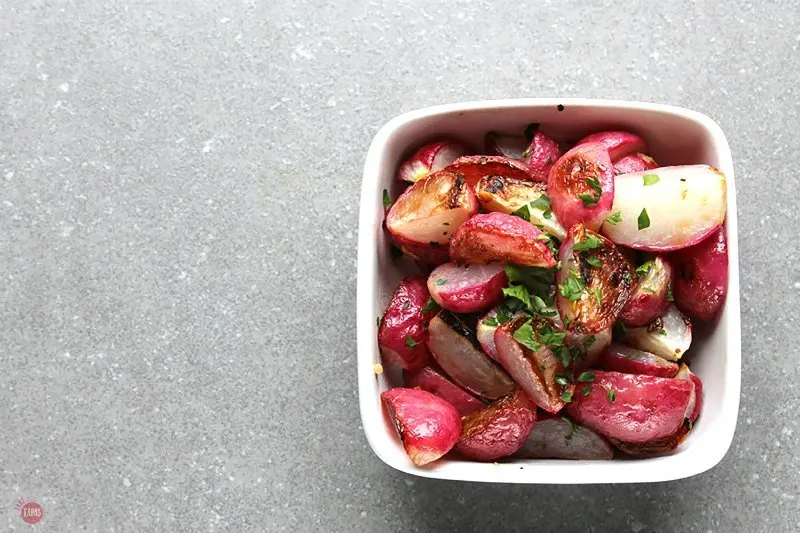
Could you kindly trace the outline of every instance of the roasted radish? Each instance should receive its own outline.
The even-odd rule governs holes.
[[[682,364],[676,375],[674,376],[676,379],[689,380],[693,382],[695,386],[695,401],[690,410],[689,419],[693,424],[698,418],[702,408],[703,394],[703,385],[701,381],[689,368],[686,364]]]
[[[533,180],[529,167],[523,162],[501,156],[491,156],[473,155],[459,158],[450,165],[447,169],[453,172],[462,174],[465,178],[466,182],[471,188],[475,187],[480,179],[488,175],[508,177],[523,180]]]
[[[625,156],[637,152],[645,152],[647,148],[646,142],[639,136],[629,132],[621,131],[605,131],[592,134],[585,137],[578,141],[575,145],[581,145],[589,143],[600,143],[608,152],[612,162],[616,162]]]
[[[594,335],[611,327],[618,317],[630,294],[633,274],[629,263],[611,242],[580,224],[577,224],[570,229],[567,239],[562,243],[559,253],[561,268],[557,274],[558,292],[556,300],[560,315],[567,330],[580,335]]]
[[[427,464],[441,457],[453,448],[460,437],[462,428],[461,418],[457,410],[451,404],[437,396],[423,390],[403,388],[394,388],[381,394],[382,403],[397,431],[408,455],[415,465],[420,466]]]
[[[612,327],[593,335],[580,335],[567,331],[566,342],[578,350],[580,356],[576,358],[575,363],[576,370],[594,366],[599,357],[612,342]]]
[[[540,237],[542,233],[533,225],[518,217],[499,213],[478,214],[471,218],[459,228],[450,244],[450,254],[453,261],[466,263],[481,264],[494,262],[511,263],[521,266],[537,266],[549,268],[555,266],[555,259],[546,244]]]
[[[421,368],[429,361],[430,355],[426,345],[427,336],[426,323],[436,313],[429,309],[428,303],[430,295],[424,277],[409,277],[402,281],[396,289],[380,321],[378,332],[378,343],[382,359],[385,363],[407,369]]]
[[[531,432],[522,447],[515,455],[522,458],[550,458],[580,460],[608,460],[613,458],[613,449],[606,439],[590,429],[576,424],[569,419],[564,417],[540,414]]]
[[[397,180],[414,183],[443,168],[452,163],[458,158],[467,154],[467,149],[460,143],[450,140],[439,140],[427,144],[418,149],[415,153],[399,166],[396,176]]]
[[[502,156],[510,159],[519,160],[523,159],[523,153],[528,145],[527,139],[523,136],[508,135],[499,133],[492,131],[487,134],[485,138],[485,149],[487,154],[491,155]]]
[[[552,212],[550,200],[546,193],[546,185],[542,183],[521,180],[500,176],[484,176],[476,186],[476,196],[482,209],[489,212],[498,212],[508,214],[515,214],[529,221],[538,227],[544,232],[562,240],[566,237],[566,231]]]
[[[613,242],[636,249],[650,251],[667,251],[681,249],[698,243],[715,231],[724,221],[726,210],[726,178],[720,171],[707,165],[691,165],[685,166],[664,167],[630,174],[622,174],[615,178],[613,205],[610,210],[617,215],[614,221],[606,221],[601,231]],[[564,223],[563,217],[558,217]]]
[[[483,265],[446,263],[434,269],[428,278],[428,288],[434,300],[442,307],[450,311],[461,313],[469,313],[483,310],[498,304],[503,301],[503,288],[508,285],[508,279],[502,265],[497,263]]]
[[[552,204],[552,208],[561,224],[568,228],[578,223],[585,223],[590,230],[598,230],[606,217],[610,214],[615,192],[615,184],[612,164],[607,151],[600,143],[589,143],[574,147],[558,159],[550,171],[547,190]]]
[[[601,356],[597,365],[604,370],[635,374],[641,374],[662,377],[674,377],[678,371],[678,365],[654,354],[633,348],[614,342]]]
[[[459,318],[444,309],[430,321],[428,332],[428,348],[440,366],[454,382],[480,397],[492,400],[499,398],[511,392],[514,388],[514,384],[505,371],[493,362],[481,349],[474,335]]]
[[[626,326],[635,327],[645,326],[666,312],[670,305],[668,297],[672,280],[672,269],[669,263],[659,256],[650,259],[636,269],[636,276],[633,290],[620,315],[620,319]]]
[[[621,158],[615,162],[614,167],[615,174],[624,174],[637,172],[657,168],[658,166],[654,159],[642,153],[634,153]]]
[[[464,417],[462,433],[455,450],[465,457],[480,461],[493,461],[513,454],[522,446],[534,426],[536,419],[536,405],[518,388],[514,393]]]
[[[671,259],[677,270],[674,285],[674,296],[677,306],[684,312],[692,317],[708,321],[713,320],[720,312],[725,302],[728,282],[728,262],[727,245],[724,227],[720,227],[716,232],[698,244],[671,254]]]
[[[670,361],[676,361],[680,359],[690,346],[692,338],[692,323],[672,304],[665,314],[644,327],[636,328],[625,328],[625,342],[631,346],[654,354]]]
[[[426,366],[418,370],[403,372],[404,378],[404,385],[409,388],[419,388],[432,393],[447,401],[455,407],[461,416],[466,415],[486,405],[456,385],[436,370],[429,366]]]
[[[476,330],[476,336],[484,352],[496,361],[498,360],[496,346],[494,340],[494,334],[498,327],[506,322],[511,318],[508,313],[500,308],[496,308],[491,310],[485,315],[478,320]]]
[[[539,131],[536,131],[533,136],[529,145],[522,155],[522,160],[527,164],[530,169],[532,179],[538,182],[547,183],[551,168],[562,155],[558,145],[555,141]]]

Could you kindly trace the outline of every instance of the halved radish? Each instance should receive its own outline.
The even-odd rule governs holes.
[[[461,416],[466,415],[485,406],[485,404],[456,385],[436,370],[429,366],[426,366],[418,370],[412,371],[404,371],[404,385],[409,388],[419,388],[437,395],[451,404],[456,408]]]
[[[575,368],[578,370],[594,366],[599,357],[612,342],[612,327],[593,335],[582,335],[573,333],[568,331],[565,340],[581,354],[575,361]]]
[[[498,317],[499,308],[494,308],[478,320],[476,330],[476,336],[484,352],[496,361],[498,360],[496,348],[494,340],[494,334],[496,330],[501,324],[500,319],[503,318],[509,319],[511,317]]]
[[[491,131],[485,136],[485,149],[487,154],[501,156],[516,160],[522,160],[523,153],[528,145],[528,140],[523,136],[509,135]]]
[[[428,332],[428,348],[440,366],[454,382],[478,396],[489,399],[497,399],[511,392],[514,388],[514,384],[505,371],[493,362],[480,348],[474,335],[459,318],[444,309],[430,321]]]
[[[476,196],[482,209],[489,212],[497,212],[509,214],[518,214],[538,227],[543,231],[561,240],[566,237],[566,231],[552,212],[549,198],[546,194],[546,185],[537,182],[520,180],[501,176],[484,176],[476,186]]]
[[[458,158],[468,153],[466,147],[457,141],[442,139],[427,144],[421,147],[399,166],[396,175],[396,179],[412,183],[416,183],[430,174],[443,168],[450,164]]]
[[[687,408],[694,395],[694,384],[676,379],[602,371],[595,371],[595,380],[586,386],[586,393],[579,389],[567,409],[569,415],[581,424],[588,426],[606,437],[629,444],[642,444],[660,441],[665,438],[670,439],[670,443],[677,445],[684,424]]]
[[[637,152],[623,157],[614,163],[614,174],[624,174],[637,172],[657,168],[658,165],[653,158],[643,153]]]
[[[450,254],[453,261],[477,264],[496,262],[511,263],[522,266],[537,266],[549,268],[555,266],[556,262],[550,250],[540,237],[542,233],[533,225],[518,217],[501,213],[478,214],[471,218],[460,227],[450,244]]]
[[[629,174],[622,174],[615,178],[614,200],[611,210],[619,216],[615,224],[606,221],[601,231],[615,243],[642,250],[653,251],[668,251],[688,247],[701,241],[715,231],[724,221],[726,210],[726,178],[720,171],[707,165],[690,165],[684,166],[665,167]]]
[[[577,142],[576,145],[581,145],[589,143],[600,143],[608,152],[612,162],[616,162],[626,155],[636,152],[647,152],[647,147],[646,142],[639,136],[629,132],[623,131],[605,131],[588,135]]]
[[[429,276],[427,284],[432,297],[441,307],[454,312],[463,313],[469,313],[483,310],[501,303],[503,299],[503,288],[508,285],[508,278],[502,265],[498,263],[492,263],[484,265],[478,265],[447,263],[436,268]]]
[[[548,194],[551,200],[553,209],[561,223],[567,228],[579,223],[585,223],[590,230],[598,230],[610,213],[615,193],[615,185],[612,164],[606,149],[600,143],[589,143],[574,147],[562,156],[551,169],[548,180]]]
[[[386,217],[386,226],[396,244],[414,258],[439,262],[447,253],[447,247],[455,231],[471,216],[477,212],[478,206],[474,193],[466,184],[463,177],[449,171],[439,171],[409,187],[392,206]]]
[[[695,388],[695,400],[689,411],[687,418],[693,423],[697,420],[702,409],[703,397],[703,385],[701,381],[689,368],[686,364],[682,364],[676,375],[674,377],[677,379],[693,381]]]
[[[525,150],[521,159],[529,166],[533,180],[547,184],[550,171],[552,167],[562,154],[557,143],[540,131],[536,131],[533,136],[529,145]]]
[[[614,454],[613,449],[606,439],[588,428],[576,424],[567,418],[560,416],[544,415],[540,414],[531,432],[522,447],[515,455],[521,458],[550,458],[580,460],[611,460]]]
[[[626,259],[611,242],[581,224],[577,224],[570,229],[567,239],[563,242],[559,251],[559,258],[562,266],[557,274],[558,292],[556,301],[560,315],[568,331],[583,335],[595,335],[609,328],[614,324],[630,294],[633,275],[632,268]]]
[[[517,383],[539,407],[552,413],[558,412],[572,396],[576,386],[569,377],[571,370],[566,369],[563,363],[553,352],[552,348],[542,341],[538,332],[544,321],[529,322],[523,317],[518,317],[498,328],[494,337],[499,361]],[[530,341],[533,346],[526,346],[517,340],[525,330],[518,332],[523,327],[532,329],[529,333],[534,336]]]
[[[620,315],[620,319],[626,326],[635,327],[645,326],[666,312],[669,307],[668,293],[672,282],[672,269],[669,263],[659,256],[655,256],[652,260],[648,260],[636,270],[637,275],[635,279],[634,288]]]
[[[473,189],[480,179],[488,175],[509,177],[522,180],[533,180],[529,167],[525,163],[507,157],[499,156],[470,155],[458,158],[446,169],[463,175],[467,184]]]
[[[625,342],[635,348],[649,352],[671,361],[678,361],[689,348],[692,338],[692,323],[672,304],[665,314],[644,327],[636,328],[627,328],[625,332]]]
[[[654,354],[626,346],[615,342],[605,350],[599,361],[599,367],[605,370],[627,373],[649,375],[661,377],[674,377],[678,371],[678,365]]]
[[[725,303],[728,281],[728,262],[727,245],[724,227],[719,227],[716,232],[698,244],[671,254],[671,258],[678,271],[674,284],[674,296],[677,306],[690,316],[704,320],[712,320],[718,315]]]
[[[392,365],[407,369],[421,368],[429,361],[430,355],[426,345],[427,336],[426,325],[434,313],[427,310],[427,304],[430,296],[425,278],[419,277],[409,277],[399,283],[381,319],[378,331],[378,344],[383,362]]]
[[[493,461],[515,453],[523,444],[534,426],[536,419],[536,405],[518,388],[514,393],[466,416],[462,419],[463,427],[461,436],[455,448],[457,452],[468,458],[480,461]]]
[[[453,448],[460,437],[462,428],[461,418],[458,412],[451,404],[435,395],[423,390],[404,388],[393,388],[381,394],[382,403],[400,437],[405,450],[414,464],[420,466],[427,464],[441,457]]]

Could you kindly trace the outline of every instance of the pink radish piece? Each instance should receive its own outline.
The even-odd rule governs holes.
[[[615,178],[612,212],[620,214],[615,224],[606,221],[601,230],[613,242],[636,249],[650,251],[671,251],[694,245],[709,236],[723,223],[726,211],[726,178],[720,171],[707,165],[690,165],[659,168],[630,174],[622,174]]]
[[[528,143],[527,139],[523,136],[508,135],[499,133],[492,131],[487,134],[485,138],[485,149],[487,154],[506,157],[510,159],[521,160]]]
[[[658,166],[654,159],[642,153],[634,153],[621,158],[615,162],[614,167],[615,174],[624,174],[637,172],[657,168]]]
[[[728,261],[727,246],[724,227],[720,227],[716,232],[698,244],[671,254],[671,259],[677,270],[674,285],[674,296],[677,306],[688,315],[707,321],[713,320],[721,311],[726,299],[728,280]]]
[[[547,246],[540,237],[542,233],[533,225],[519,217],[498,213],[475,215],[460,227],[451,241],[450,254],[453,261],[466,263],[479,264],[495,262],[510,263],[522,266],[538,266],[548,268],[555,266],[556,262]]]
[[[693,424],[697,419],[702,409],[703,397],[703,385],[701,381],[689,368],[686,364],[682,364],[676,375],[674,376],[676,379],[689,380],[695,384],[695,402],[691,407],[689,419]]]
[[[621,131],[605,131],[588,135],[577,142],[575,146],[590,143],[600,143],[608,152],[612,162],[616,162],[625,156],[637,152],[647,152],[647,147],[646,142],[639,136],[629,132]]]
[[[381,319],[378,331],[378,344],[383,362],[392,365],[407,369],[421,368],[429,361],[430,355],[426,346],[427,336],[426,325],[435,312],[424,312],[430,296],[425,278],[419,277],[410,277],[403,280],[396,289]]]
[[[482,265],[458,265],[454,263],[446,263],[436,268],[430,275],[427,282],[428,288],[434,300],[442,307],[450,311],[461,313],[470,313],[486,309],[503,302],[503,288],[508,285],[508,279],[502,265],[497,263]]]
[[[644,327],[636,328],[626,328],[624,339],[627,344],[635,348],[652,353],[670,361],[678,361],[690,347],[692,339],[692,323],[672,304],[665,314]]]
[[[672,362],[648,352],[636,349],[614,342],[601,356],[597,366],[605,370],[634,374],[650,375],[660,377],[674,377],[678,371],[678,365]]]
[[[615,184],[612,164],[606,149],[600,143],[589,143],[574,147],[562,156],[552,167],[549,174],[547,191],[552,203],[552,208],[561,224],[568,228],[578,223],[585,223],[590,230],[598,230],[606,217],[610,215],[615,193]]]
[[[484,176],[476,186],[476,196],[481,207],[484,211],[511,214],[517,213],[523,207],[530,222],[540,228],[544,232],[562,240],[566,237],[566,232],[548,206],[550,202],[546,194],[546,185],[538,182],[526,181],[500,176]]]
[[[478,206],[474,193],[465,183],[463,178],[447,171],[440,171],[410,186],[392,206],[386,217],[386,226],[396,244],[407,253],[417,259],[436,264],[447,261],[448,246],[454,232],[471,216],[477,212]]]
[[[485,406],[486,405],[453,383],[440,373],[428,365],[418,370],[412,371],[404,371],[404,385],[409,388],[414,388],[418,387],[434,394],[445,400],[454,406],[462,417],[472,412]]]
[[[518,388],[514,393],[464,417],[462,433],[455,450],[465,457],[480,461],[493,461],[513,454],[522,446],[534,426],[536,419],[536,405]]]
[[[415,183],[425,178],[430,174],[443,168],[450,164],[458,158],[468,153],[467,149],[461,144],[452,140],[443,139],[429,143],[421,147],[410,157],[401,164],[397,171],[396,179],[407,182]]]
[[[557,143],[540,131],[536,131],[529,145],[524,152],[522,158],[530,169],[531,175],[533,180],[538,182],[547,183],[551,168],[562,155]]]
[[[637,275],[633,290],[620,315],[620,319],[626,326],[635,327],[645,326],[665,313],[669,307],[668,293],[672,282],[672,267],[659,255],[639,267],[636,271]]]
[[[514,455],[521,458],[549,458],[579,460],[609,460],[613,458],[613,449],[606,439],[590,429],[576,424],[570,420],[563,417],[544,414],[539,414],[533,429],[520,450]]]
[[[394,388],[381,394],[382,403],[400,437],[407,454],[415,465],[422,466],[438,459],[452,449],[459,439],[462,428],[461,418],[457,410],[451,404],[435,395],[423,390],[403,388]]]
[[[523,180],[533,180],[529,167],[523,162],[501,156],[494,156],[472,155],[458,158],[455,162],[450,165],[447,170],[462,174],[469,187],[474,189],[480,179],[487,175],[498,176],[503,176]]]
[[[498,360],[496,346],[494,340],[494,334],[498,327],[503,324],[499,323],[498,311],[499,307],[491,310],[477,321],[476,336],[484,352],[497,362]]]
[[[428,332],[428,347],[439,365],[456,384],[481,397],[492,400],[499,398],[511,392],[514,388],[514,384],[504,370],[497,365],[481,349],[474,335],[457,317],[444,309],[430,321]]]

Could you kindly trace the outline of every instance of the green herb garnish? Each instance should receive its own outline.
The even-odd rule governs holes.
[[[503,293],[505,297],[509,298],[513,298],[518,300],[524,304],[525,309],[530,310],[532,309],[530,294],[527,288],[523,285],[513,285],[503,289]]]
[[[584,239],[580,242],[575,243],[573,246],[573,251],[582,251],[596,249],[602,245],[602,241],[596,236],[592,234],[587,234]]]
[[[610,388],[608,389],[607,390],[607,397],[610,402],[614,403],[616,400],[616,394],[614,389]]]
[[[447,280],[445,279],[440,279],[442,278],[438,279],[437,279],[435,283],[438,286],[440,286],[445,284]]]
[[[585,382],[583,383],[593,382],[595,379],[595,374],[591,371],[584,371],[577,378],[579,382]]]
[[[563,391],[560,397],[562,401],[568,403],[572,401],[572,392],[568,390],[564,390],[566,391]]]
[[[602,261],[596,256],[589,256],[586,260],[587,263],[592,266],[597,267],[602,267],[603,265]]]
[[[587,396],[591,393],[592,389],[592,387],[591,385],[587,385],[583,387],[582,392],[583,396]]]
[[[569,385],[570,381],[568,380],[567,376],[561,375],[559,375],[555,377],[555,382],[563,387],[567,387]]]
[[[645,207],[643,208],[637,219],[638,223],[638,230],[642,230],[648,228],[650,225],[650,220]]]
[[[602,303],[602,292],[600,288],[595,288],[597,289],[592,289],[588,290],[589,293],[595,296],[597,303],[599,307]]]
[[[585,194],[579,194],[578,198],[582,200],[584,207],[589,207],[596,204],[599,200],[602,193],[602,189],[600,185],[599,179],[595,177],[586,178],[586,184],[595,192],[592,195],[584,193]]]
[[[431,297],[429,297],[425,305],[422,309],[423,314],[424,313],[428,313],[436,311],[439,307],[435,300]]]
[[[655,174],[646,174],[644,175],[643,176],[643,180],[644,186],[648,186],[653,185],[659,182],[659,176]]]
[[[406,335],[405,339],[405,343],[407,347],[412,349],[416,347],[419,343],[414,340],[410,335]]]
[[[531,218],[530,213],[529,206],[530,205],[526,204],[521,207],[512,213],[512,215],[520,217],[529,222]]]
[[[605,218],[605,222],[606,222],[612,225],[616,225],[620,223],[622,220],[621,214],[618,210],[607,217]]]
[[[529,320],[521,326],[514,332],[513,337],[516,341],[522,344],[531,350],[536,351],[541,348],[541,344],[536,340],[533,328]]]
[[[391,198],[387,189],[383,189],[383,204],[385,208],[391,207],[392,203],[392,202]]]
[[[647,274],[653,266],[654,265],[654,261],[652,260],[648,260],[636,269],[635,272],[641,276],[643,276]]]
[[[591,347],[594,343],[596,341],[596,337],[593,335],[588,336],[583,342],[583,346],[587,349]]]

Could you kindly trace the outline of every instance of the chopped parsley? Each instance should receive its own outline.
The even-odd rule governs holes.
[[[569,274],[565,277],[564,282],[558,285],[559,293],[565,298],[571,301],[576,301],[580,299],[581,294],[585,287],[585,282],[580,278],[578,273],[573,269],[569,269]]]
[[[377,316],[376,323],[376,324],[379,328],[381,321],[382,316],[381,318],[381,316]]]
[[[621,213],[618,211],[616,211],[604,219],[606,220],[604,221],[612,225],[615,225],[619,224],[622,220]]]
[[[531,350],[536,351],[541,348],[541,344],[536,340],[533,328],[529,320],[521,326],[514,332],[513,337],[516,341],[522,344]]]
[[[567,387],[570,383],[568,376],[563,375],[559,375],[555,377],[555,382],[563,387]]]
[[[591,294],[596,298],[597,304],[599,307],[602,303],[602,293],[600,288],[595,288],[597,289],[590,289],[587,291]]]
[[[570,441],[573,437],[577,430],[577,427],[575,423],[570,419],[566,417],[561,417],[561,419],[568,423],[570,427],[570,432],[569,434],[565,436],[565,441]]]
[[[586,180],[586,184],[593,190],[594,194],[579,194],[578,198],[582,200],[584,207],[589,207],[596,204],[599,200],[601,196],[602,192],[601,186],[598,178],[594,177],[587,177]]]
[[[530,298],[530,294],[527,288],[523,285],[513,285],[503,289],[503,293],[505,297],[509,298],[513,298],[518,300],[523,303],[526,309],[532,309],[532,306]]]
[[[637,219],[638,225],[638,230],[642,230],[650,227],[650,220],[645,207],[643,208]]]
[[[392,202],[391,198],[387,189],[383,189],[383,204],[385,208],[391,207],[392,203]]]
[[[410,335],[406,335],[405,339],[405,343],[407,347],[412,349],[416,347],[419,343],[414,340]]]
[[[592,250],[597,248],[602,245],[602,241],[596,235],[592,234],[587,234],[584,239],[580,242],[575,243],[573,246],[573,251],[579,251]]]
[[[436,311],[439,307],[435,300],[431,297],[429,297],[425,305],[422,309],[423,314],[424,313],[428,313]]]
[[[482,321],[482,325],[483,324],[490,327],[495,327],[499,326],[499,324],[496,318],[497,317],[492,316],[487,318]]]
[[[663,336],[667,336],[668,334],[666,330],[662,328],[657,332],[658,334]]]
[[[610,402],[613,403],[616,401],[616,393],[614,389],[612,388],[608,388],[607,391],[607,397]]]
[[[592,389],[592,387],[591,385],[587,385],[583,387],[582,392],[583,396],[587,396],[591,393]]]
[[[529,222],[530,222],[530,213],[529,206],[530,205],[526,204],[521,207],[512,213],[512,215],[520,217]]]
[[[551,202],[549,198],[546,194],[542,194],[535,200],[530,203],[530,207],[544,211],[543,212],[543,217],[546,219],[550,219],[552,215],[551,206]]]
[[[648,186],[653,185],[659,182],[660,180],[659,176],[655,174],[647,174],[643,175],[643,182],[644,186]]]
[[[577,378],[579,382],[590,383],[588,382],[593,382],[595,379],[595,374],[591,371],[584,371]]]
[[[564,390],[566,391],[563,391],[560,397],[562,401],[568,403],[572,401],[572,392],[568,390]]]
[[[636,269],[635,272],[641,276],[643,276],[647,274],[653,266],[654,265],[654,261],[652,260],[648,260]]]
[[[583,342],[583,346],[587,349],[591,347],[594,343],[596,341],[596,337],[593,335],[588,336]]]
[[[447,280],[445,279],[440,279],[442,278],[438,279],[437,279],[435,283],[438,286],[440,286],[445,284]]]
[[[587,263],[592,266],[597,267],[602,267],[603,265],[602,261],[596,256],[589,256],[586,260]]]

